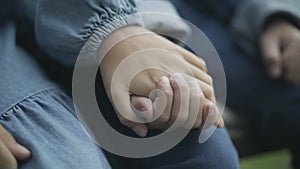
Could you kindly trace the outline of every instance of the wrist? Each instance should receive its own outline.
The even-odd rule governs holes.
[[[154,33],[142,27],[136,26],[125,26],[127,27],[123,27],[112,32],[109,36],[104,39],[102,44],[101,45],[98,50],[98,57],[101,59],[115,46],[121,42],[131,37],[144,34],[147,34]]]

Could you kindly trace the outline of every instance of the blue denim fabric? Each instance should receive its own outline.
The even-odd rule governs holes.
[[[19,143],[29,148],[32,152],[32,156],[30,160],[19,164],[19,169],[66,169],[70,168],[75,169],[109,169],[110,167],[103,153],[85,133],[75,116],[71,100],[52,83],[48,80],[36,63],[31,59],[29,55],[20,48],[16,43],[15,30],[14,24],[10,22],[1,22],[0,27],[0,122],[15,138]]]
[[[183,0],[171,0],[175,5],[183,17],[197,26],[206,34],[213,44],[218,52],[224,67],[227,81],[227,105],[236,112],[246,117],[255,133],[265,138],[269,146],[281,148],[290,147],[294,158],[293,163],[295,168],[300,168],[300,85],[286,83],[282,79],[278,80],[274,80],[270,79],[266,72],[260,55],[255,56],[249,56],[238,47],[230,30],[220,19],[198,8],[194,8],[193,5],[185,3]]]
[[[28,161],[19,164],[20,168],[31,169],[49,168],[61,169],[70,168],[79,169],[110,168],[102,152],[87,136],[74,115],[72,104],[67,96],[57,89],[55,85],[49,81],[39,67],[21,47],[16,43],[15,26],[13,23],[5,22],[0,22],[0,48],[2,53],[0,57],[0,123],[12,133],[16,140],[30,149],[33,154],[32,158]],[[134,6],[133,1],[98,1],[111,8],[102,9],[95,1],[67,1],[41,1],[38,5],[39,18],[32,20],[38,30],[36,34],[41,46],[53,57],[64,63],[72,63],[76,58],[81,47],[93,32],[93,30],[100,28],[103,22],[103,16],[106,18],[112,15],[117,15],[116,11],[129,14],[134,11]],[[237,154],[231,142],[225,129],[220,129],[204,144],[199,145],[197,141],[200,131],[194,130],[177,146],[173,149],[159,156],[143,159],[125,159],[129,168],[160,168],[169,169],[176,168],[207,169],[205,168],[218,169],[226,168],[234,169],[239,168]],[[119,126],[122,130],[126,130],[115,117],[112,118],[117,121],[113,124]],[[104,107],[104,112],[109,112],[113,115],[111,106]],[[77,3],[81,4],[79,10],[86,9],[80,12],[73,9],[79,7]],[[104,12],[113,12],[106,15],[100,15]],[[105,96],[104,89],[99,94]],[[32,7],[29,3],[23,7]],[[32,16],[32,11],[26,10],[31,12],[27,16]],[[124,10],[119,10],[119,7],[124,7]],[[77,18],[78,14],[83,17]],[[128,167],[121,166],[120,168],[128,168]],[[128,132],[134,133],[128,129]],[[35,8],[29,8],[35,10]]]
[[[0,27],[1,49],[2,52],[0,66],[1,83],[0,88],[1,101],[0,112],[0,123],[11,132],[18,142],[29,148],[32,152],[32,158],[25,162],[19,164],[20,169],[53,169],[63,169],[68,168],[77,169],[111,168],[102,152],[89,138],[81,127],[75,116],[70,99],[59,90],[53,83],[49,82],[37,64],[15,43],[15,31],[13,23],[2,23]],[[218,129],[214,135],[204,144],[198,144],[197,139],[199,135],[199,131],[193,130],[179,145],[167,152],[158,156],[142,159],[126,159],[126,164],[128,167],[121,166],[120,168],[157,168],[170,169],[177,168],[204,169],[208,168],[215,169],[235,169],[239,168],[237,154],[225,129]],[[114,116],[115,121],[114,125],[120,126],[121,130],[126,130]],[[111,106],[108,106],[103,109],[113,115]],[[100,104],[110,105],[107,99],[108,104],[104,101]],[[104,91],[100,91],[100,95],[105,96]],[[120,163],[116,159],[113,164]],[[112,156],[111,161],[117,156]]]
[[[0,123],[11,132],[11,133],[19,143],[29,148],[32,152],[32,157],[28,160],[19,164],[19,169],[100,169],[109,169],[111,168],[105,156],[101,150],[89,137],[83,130],[74,113],[71,100],[59,90],[54,88],[40,92],[26,98],[3,113],[1,114]]]

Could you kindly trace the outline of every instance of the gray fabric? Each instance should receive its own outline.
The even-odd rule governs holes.
[[[17,17],[21,20],[27,19],[33,23],[28,22],[28,24],[34,24],[35,30],[35,37],[42,49],[50,56],[62,63],[67,64],[74,64],[81,49],[91,36],[97,33],[98,37],[89,42],[88,47],[94,49],[90,51],[96,51],[101,43],[101,41],[113,31],[121,27],[129,25],[141,25],[141,22],[137,20],[132,20],[128,21],[121,18],[136,13],[136,0],[66,0],[54,0],[50,1],[44,0],[35,0],[29,1],[17,0],[13,1],[7,0],[0,1],[0,18]],[[94,52],[91,56],[96,57]],[[119,22],[112,22],[119,19]]]
[[[237,8],[233,18],[231,24],[232,31],[236,34],[236,36],[238,43],[242,49],[252,56],[257,56],[257,41],[259,36],[262,32],[266,21],[270,16],[278,14],[282,14],[293,22],[300,26],[300,1],[292,0],[246,0],[242,2]]]
[[[59,61],[66,64],[74,64],[81,49],[85,45],[90,54],[87,57],[97,57],[97,50],[103,39],[115,30],[123,26],[137,24],[138,21],[130,23],[126,20],[123,19],[124,16],[136,13],[136,4],[135,0],[72,0],[51,0],[53,1],[40,0],[36,10],[35,27],[36,38],[39,44],[44,50],[48,54]],[[85,43],[89,40],[89,44]],[[113,22],[119,20],[117,23]],[[93,58],[86,58],[89,59]]]
[[[189,26],[180,18],[179,19],[179,15],[177,11],[171,2],[167,0],[139,0],[137,4],[137,11],[140,13],[156,13],[161,14],[163,15],[158,15],[153,17],[153,14],[146,14],[142,15],[143,19],[144,27],[154,32],[165,35],[172,35],[182,41],[186,38],[191,34],[191,30]]]

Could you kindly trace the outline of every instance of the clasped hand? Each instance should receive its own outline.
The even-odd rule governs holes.
[[[104,85],[107,93],[115,109],[122,124],[130,128],[141,136],[146,136],[148,129],[152,128],[164,130],[168,128],[177,118],[184,124],[192,113],[197,113],[194,128],[201,128],[208,116],[212,119],[210,123],[219,127],[223,127],[224,123],[216,105],[212,79],[207,73],[205,62],[190,52],[175,44],[161,36],[143,28],[134,26],[129,26],[120,29],[114,32],[105,40],[99,50],[99,56],[105,55],[100,65],[100,69]],[[150,98],[151,91],[158,89],[163,93],[165,100],[165,106],[161,113],[157,108],[161,101],[160,96]],[[100,52],[105,50],[105,49],[110,49],[104,54]],[[133,105],[136,109],[132,108],[131,102]]]

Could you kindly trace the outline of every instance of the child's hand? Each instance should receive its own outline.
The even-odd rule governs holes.
[[[200,59],[196,56],[177,45],[160,36],[140,27],[131,26],[122,28],[114,32],[106,39],[104,41],[99,50],[100,51],[99,56],[102,57],[102,52],[108,50],[100,66],[100,70],[106,91],[115,109],[122,124],[133,129],[138,134],[141,136],[145,136],[148,129],[146,124],[142,123],[143,121],[132,109],[130,105],[130,95],[134,94],[140,96],[148,97],[151,91],[155,89],[160,77],[167,76],[176,72],[182,74],[187,81],[196,80],[202,91],[206,101],[215,103],[215,97],[211,78],[207,73],[204,61]],[[188,102],[190,96],[189,93],[185,93],[186,98],[180,99],[184,102]],[[119,71],[118,67],[123,67],[123,70]],[[190,90],[186,84],[185,85],[186,90]],[[131,76],[134,78],[129,82]]]
[[[300,30],[289,22],[282,20],[276,20],[268,24],[264,33],[260,39],[260,46],[264,60],[266,66],[269,73],[272,78],[278,78],[281,76],[287,80],[291,82],[299,82],[300,80]]]
[[[160,129],[165,130],[173,124],[179,113],[182,113],[186,116],[181,116],[182,123],[186,122],[188,117],[193,113],[197,113],[197,118],[192,128],[197,128],[201,129],[207,118],[209,126],[214,125],[219,128],[224,126],[224,122],[218,110],[214,104],[206,100],[201,89],[198,84],[193,81],[187,81],[180,74],[176,74],[170,77],[170,81],[166,76],[161,77],[157,84],[157,88],[164,92],[167,97],[168,102],[162,114],[155,120],[147,124],[148,128]],[[157,105],[164,99],[160,96],[152,100],[145,97],[135,96],[131,96],[131,101],[135,109],[136,114],[139,114],[144,117],[150,119],[155,118],[156,114],[161,113],[156,109]],[[213,118],[208,118],[210,109],[211,111]],[[173,76],[177,76],[178,80],[174,80]],[[185,93],[189,93],[189,96],[185,95],[181,95]],[[186,90],[182,92],[180,89]],[[183,106],[181,110],[179,106]],[[181,99],[181,96],[186,97]],[[185,103],[181,101],[184,99]],[[187,106],[182,105],[186,104]]]
[[[17,143],[8,131],[0,124],[0,169],[17,169],[17,161],[15,160],[24,160],[28,159],[31,155],[30,151],[25,148]]]

